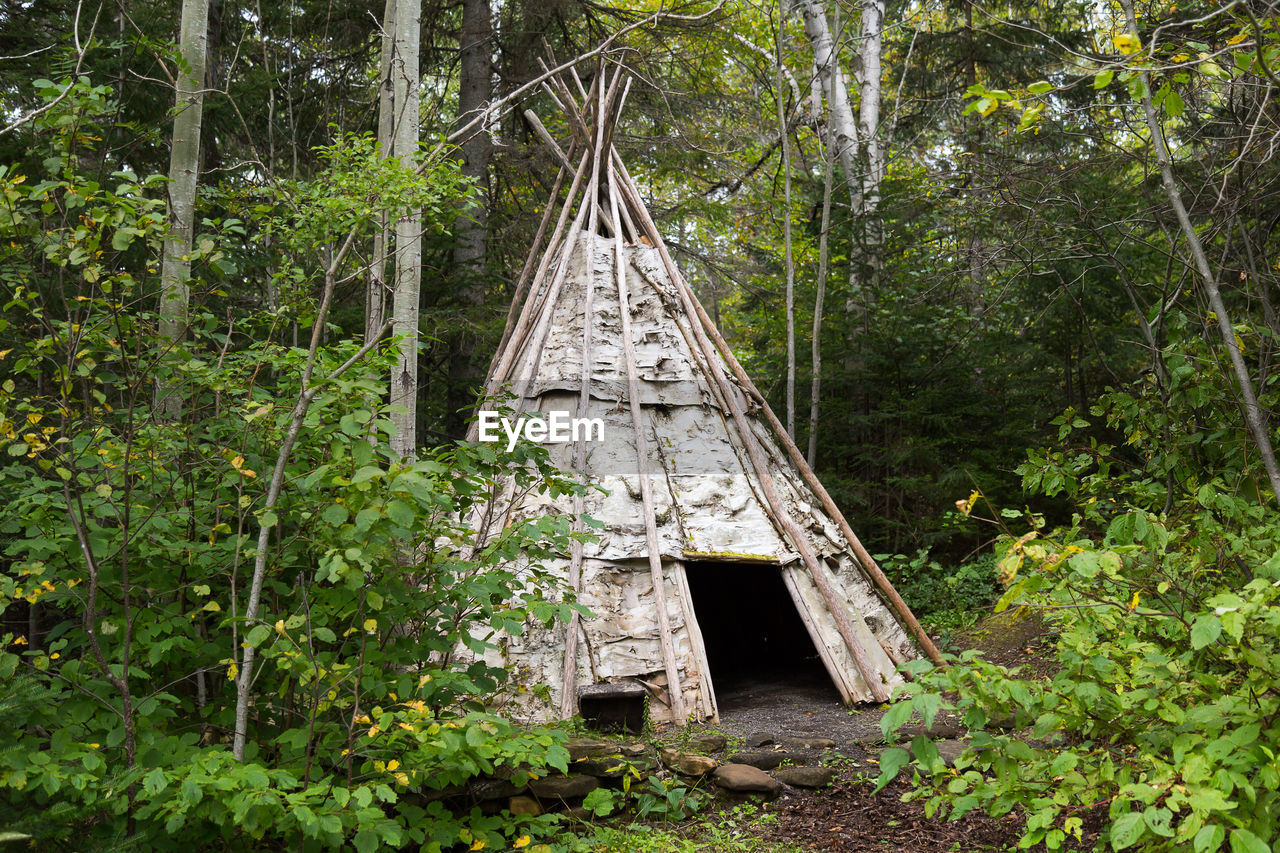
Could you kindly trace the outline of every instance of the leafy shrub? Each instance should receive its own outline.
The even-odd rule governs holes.
[[[1026,816],[1023,846],[1039,843],[1058,850],[1070,835],[1080,839],[1087,817],[1101,820],[1104,841],[1113,849],[1266,852],[1280,839],[1277,794],[1280,784],[1280,539],[1273,503],[1257,487],[1239,425],[1201,418],[1224,394],[1182,353],[1171,354],[1169,386],[1111,393],[1092,410],[1126,438],[1121,449],[1089,437],[1083,446],[1034,453],[1021,471],[1030,486],[1071,496],[1078,508],[1072,525],[1051,531],[1034,515],[1025,531],[1010,531],[997,546],[998,567],[1008,588],[996,609],[1022,605],[1038,609],[1056,633],[1057,672],[1049,679],[1029,679],[967,651],[944,669],[915,661],[916,684],[882,721],[887,735],[917,712],[929,723],[943,710],[957,711],[970,731],[970,745],[952,767],[944,766],[930,740],[917,737],[909,749],[890,750],[882,759],[882,785],[911,763],[929,814],[957,817],[978,808],[999,816],[1021,807]],[[1058,421],[1063,441],[1087,431],[1090,422],[1072,412]],[[1199,466],[1172,452],[1198,453]]]
[[[568,764],[559,731],[519,728],[483,709],[506,685],[508,672],[478,661],[500,631],[517,634],[528,618],[550,622],[575,608],[540,564],[572,543],[568,518],[548,517],[513,523],[481,543],[465,519],[510,476],[519,489],[571,490],[535,445],[504,455],[487,445],[459,445],[403,462],[390,456],[384,396],[393,358],[346,340],[305,350],[279,341],[282,328],[324,323],[311,295],[324,277],[310,255],[336,228],[361,227],[354,205],[330,204],[326,193],[305,194],[274,230],[294,229],[293,254],[280,263],[300,283],[292,301],[276,313],[194,308],[185,341],[162,339],[150,311],[164,226],[161,181],[120,172],[105,183],[80,173],[76,147],[103,110],[101,89],[89,87],[43,117],[58,130],[41,179],[0,169],[0,241],[5,379],[0,385],[0,537],[0,685],[0,828],[83,849],[277,846],[447,849],[459,841],[496,847],[552,833],[555,819],[521,821],[502,815],[451,815],[431,793],[495,771],[519,780]],[[242,229],[231,218],[206,233],[191,260],[211,300]],[[410,181],[416,195],[446,198],[457,189],[450,177],[427,171]],[[363,174],[375,196],[386,171],[348,166],[340,186],[354,197]],[[182,398],[181,417],[155,405],[158,390]],[[246,739],[242,761],[234,750],[237,729]],[[247,697],[247,717],[235,713],[239,696]]]

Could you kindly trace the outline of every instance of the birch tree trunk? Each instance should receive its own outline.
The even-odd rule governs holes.
[[[1186,241],[1196,270],[1201,280],[1211,309],[1214,313],[1239,387],[1241,403],[1247,424],[1264,465],[1275,497],[1280,503],[1280,472],[1270,439],[1268,428],[1254,392],[1252,378],[1244,362],[1231,320],[1198,233],[1190,219],[1173,173],[1171,159],[1151,95],[1150,77],[1147,71],[1139,70],[1142,87],[1142,105],[1165,192],[1175,213],[1183,237]],[[1121,0],[1130,33],[1136,41],[1140,39],[1132,0]]]
[[[837,49],[825,11],[819,0],[799,0],[799,6],[814,57],[814,63],[827,100],[829,115],[828,121],[830,132],[829,144],[846,175],[854,217],[862,208],[861,189],[857,179],[856,156],[858,148],[858,132],[845,79],[840,68]]]
[[[194,218],[200,158],[200,144],[208,38],[209,0],[182,0],[179,43],[183,67],[179,69],[176,85],[174,126],[171,145],[168,195],[168,210],[170,229],[163,246],[159,311],[159,330],[162,340],[172,347],[184,338],[187,327],[190,301],[190,256],[194,231]],[[175,388],[157,388],[157,408],[167,417],[177,417],[181,410],[182,401]]]
[[[862,235],[863,239],[861,264],[865,283],[872,285],[877,284],[883,265],[883,226],[878,213],[881,188],[885,167],[879,132],[881,96],[882,37],[886,0],[864,0],[862,7],[859,84],[859,112],[860,136],[864,149],[862,179]]]
[[[393,302],[393,333],[401,338],[391,384],[390,400],[393,410],[391,415],[394,431],[391,441],[393,452],[404,459],[416,452],[416,413],[418,382],[418,338],[421,273],[421,211],[411,210],[400,216],[395,223],[395,268]],[[421,0],[396,0],[392,70],[394,114],[393,153],[407,170],[413,168],[419,140],[419,64]]]

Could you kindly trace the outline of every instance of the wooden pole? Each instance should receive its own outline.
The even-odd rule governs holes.
[[[592,329],[593,322],[595,277],[593,264],[595,224],[598,216],[600,167],[603,156],[604,121],[597,123],[591,181],[589,187],[591,212],[589,216],[590,227],[584,245],[587,261],[585,265],[586,285],[583,326],[582,359],[577,417],[585,418],[590,401]],[[562,667],[561,716],[566,719],[571,718],[577,711],[576,679],[577,671],[577,649],[580,615],[574,611],[566,628],[566,641]],[[575,593],[580,592],[583,555],[583,544],[576,540],[572,543],[568,582]],[[585,468],[586,440],[581,437],[574,448],[574,468],[580,472]],[[580,533],[584,502],[581,493],[576,493],[573,500],[574,530]],[[603,84],[598,89],[602,106],[606,100]]]
[[[609,173],[611,214],[615,225],[614,234],[615,265],[628,389],[628,400],[637,455],[637,468],[645,523],[646,539],[661,646],[673,713],[680,724],[687,723],[683,691],[676,659],[666,599],[665,582],[661,559],[648,463],[647,443],[642,424],[642,411],[633,341],[631,335],[631,313],[626,280],[627,265],[617,201],[617,184],[611,167]]]

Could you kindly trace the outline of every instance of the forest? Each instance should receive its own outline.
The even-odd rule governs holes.
[[[1280,4],[1275,0],[787,0],[457,0],[3,0],[0,4],[0,449],[0,553],[0,848],[50,850],[372,850],[693,851],[1072,849],[1262,853],[1280,850],[1280,475],[1276,457],[1280,313]],[[537,441],[476,441],[476,407],[551,243],[553,214],[576,193],[597,133],[614,148],[661,241],[700,305],[803,459],[939,650],[901,661],[890,699],[847,711],[878,731],[875,750],[832,763],[838,795],[941,833],[942,845],[838,838],[835,818],[818,821],[827,846],[792,836],[768,802],[717,800],[696,775],[641,761],[570,810],[463,805],[460,793],[499,780],[516,791],[578,764],[583,718],[529,723],[502,710],[531,689],[493,657],[528,629],[570,630],[592,615],[550,564],[594,541],[602,520],[581,517],[585,486]],[[503,491],[557,496],[577,507],[479,533],[471,521]],[[1030,625],[1035,636],[998,655],[984,638]],[[690,728],[648,726],[644,736],[686,749]],[[939,753],[941,720],[961,746]],[[945,827],[985,827],[964,840]]]

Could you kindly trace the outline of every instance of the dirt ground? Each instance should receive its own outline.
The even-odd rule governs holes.
[[[741,685],[721,698],[721,729],[729,735],[746,739],[766,734],[782,737],[823,737],[836,741],[834,750],[801,752],[797,759],[804,763],[824,763],[837,769],[837,779],[830,788],[818,791],[789,790],[763,810],[778,817],[762,830],[762,840],[793,843],[808,851],[908,851],[919,853],[1015,849],[1021,833],[1021,820],[1015,813],[998,820],[974,813],[954,822],[925,818],[924,801],[902,802],[900,797],[910,789],[901,779],[873,797],[874,778],[880,773],[875,758],[884,747],[878,725],[884,709],[874,705],[848,709],[827,680],[813,677],[788,682],[766,681]],[[991,661],[1010,666],[1022,665],[1041,678],[1051,672],[1048,637],[1039,619],[1024,613],[995,616],[974,627],[960,640],[962,647],[980,648]],[[941,720],[944,732],[955,721]]]

